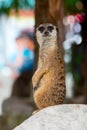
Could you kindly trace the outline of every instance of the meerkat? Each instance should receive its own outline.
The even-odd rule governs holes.
[[[40,26],[36,28],[36,38],[39,45],[39,56],[38,65],[37,69],[32,78],[33,87],[34,91],[34,100],[39,110],[40,110],[46,107],[55,105],[62,104],[64,100],[66,91],[65,82],[64,65],[63,60],[60,49],[59,50],[58,43],[58,28],[51,24],[48,23],[44,24],[38,25]]]

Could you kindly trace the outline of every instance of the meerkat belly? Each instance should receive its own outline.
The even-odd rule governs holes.
[[[59,77],[58,73],[53,71],[50,72],[44,75],[40,81],[38,89],[35,91],[34,96],[35,102],[39,109],[41,109],[48,106],[51,106],[63,103],[64,98],[65,96],[65,92],[64,79],[59,82],[59,78],[61,78],[61,76]],[[63,79],[63,76],[62,77]]]

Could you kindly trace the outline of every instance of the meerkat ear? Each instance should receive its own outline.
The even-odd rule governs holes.
[[[57,33],[59,31],[58,27],[56,27]]]

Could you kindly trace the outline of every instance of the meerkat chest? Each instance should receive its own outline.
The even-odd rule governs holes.
[[[61,56],[58,50],[56,49],[52,49],[54,50],[51,49],[49,50],[42,50],[40,53],[39,58],[38,67],[40,67],[44,65],[45,66],[49,66],[47,67],[54,68],[56,71],[57,68],[61,68],[59,66],[63,64],[62,61]]]

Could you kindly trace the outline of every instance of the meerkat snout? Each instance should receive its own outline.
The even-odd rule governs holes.
[[[50,35],[49,34],[49,31],[45,31],[44,34],[46,36]]]

